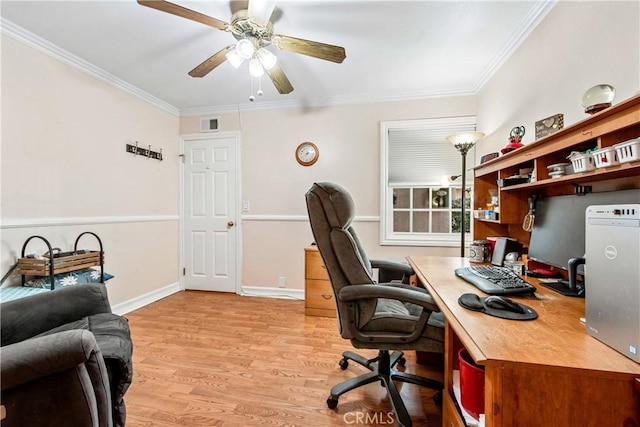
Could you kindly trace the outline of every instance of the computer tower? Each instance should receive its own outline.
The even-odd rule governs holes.
[[[589,334],[631,359],[640,363],[640,204],[621,204],[588,206],[586,210],[585,237],[586,258],[585,269],[586,326]]]

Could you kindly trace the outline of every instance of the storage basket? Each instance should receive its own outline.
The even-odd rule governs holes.
[[[640,138],[613,145],[617,153],[619,162],[622,163],[628,162],[635,161],[640,159],[639,150],[640,152]]]
[[[607,147],[592,153],[594,159],[595,165],[598,168],[606,167],[616,165],[620,163],[618,157],[617,150],[613,147]]]
[[[105,256],[99,251],[75,251],[65,256],[53,257],[54,269],[54,274],[58,274],[85,268],[101,265],[101,259]],[[47,256],[40,258],[22,258],[18,259],[18,274],[36,276],[48,276],[50,273],[50,265],[51,259]]]
[[[578,154],[575,154],[570,157],[573,167],[575,173],[589,171],[595,169],[594,161],[592,154],[588,153],[582,153]]]

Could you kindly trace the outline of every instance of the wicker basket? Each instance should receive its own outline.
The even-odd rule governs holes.
[[[53,260],[54,274],[58,274],[101,265],[101,258],[104,254],[100,251],[76,251],[71,254],[63,256],[54,256]],[[32,258],[28,257],[18,259],[18,274],[34,276],[48,276],[50,273],[50,265],[51,259],[47,256],[40,258]]]

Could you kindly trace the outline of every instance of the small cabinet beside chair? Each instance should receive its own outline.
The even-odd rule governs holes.
[[[311,316],[336,317],[336,306],[333,292],[327,271],[317,247],[312,245],[305,248],[305,314]]]

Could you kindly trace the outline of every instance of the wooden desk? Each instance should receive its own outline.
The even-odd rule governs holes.
[[[470,293],[486,296],[483,292],[454,275],[454,269],[468,265],[467,259],[444,257],[408,257],[421,282],[431,294],[446,318],[445,353],[445,387],[443,411],[443,426],[464,426],[453,404],[452,371],[458,369],[457,352],[462,346],[467,349],[475,361],[485,367],[485,398],[486,426],[519,427],[534,426],[554,427],[584,426],[603,427],[610,426],[627,427],[640,425],[640,399],[634,387],[636,378],[640,378],[640,366],[587,334],[584,324],[579,319],[584,316],[584,300],[560,295],[539,285],[534,278],[529,281],[539,289],[535,296],[513,297],[516,301],[532,306],[540,316],[534,321],[515,321],[497,318],[465,309],[456,302],[461,294]]]

